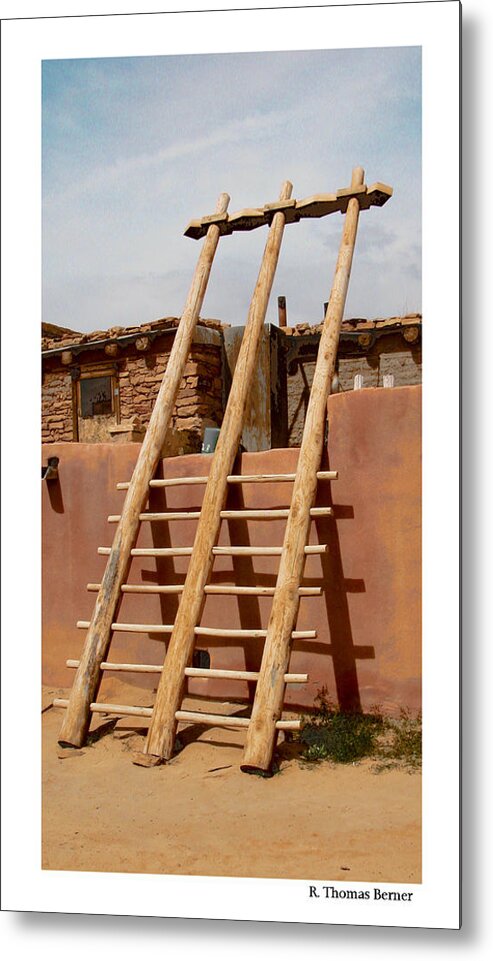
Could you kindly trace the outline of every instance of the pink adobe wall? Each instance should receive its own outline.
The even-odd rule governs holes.
[[[390,389],[370,389],[336,395],[329,400],[329,444],[324,466],[339,470],[339,481],[319,484],[318,504],[334,506],[334,517],[312,522],[309,542],[329,543],[329,555],[307,557],[304,584],[323,586],[322,597],[301,598],[297,627],[318,630],[317,640],[295,642],[290,669],[310,673],[309,684],[289,686],[286,702],[309,708],[323,684],[344,709],[369,709],[376,704],[391,714],[403,707],[418,710],[421,702],[421,387],[414,386]],[[43,463],[50,454],[60,457],[59,481],[43,485],[43,682],[53,686],[70,686],[74,673],[64,666],[66,658],[79,657],[85,634],[74,626],[78,619],[90,619],[95,596],[85,590],[86,583],[100,581],[107,558],[97,555],[97,546],[110,545],[115,526],[107,524],[107,514],[119,512],[125,494],[116,490],[116,482],[129,478],[139,450],[139,444],[44,444]],[[267,626],[271,598],[208,595],[201,624],[208,626],[254,628]],[[216,558],[212,578],[213,582],[274,585],[277,558]],[[203,639],[196,646],[209,649],[212,667],[259,669],[263,640]],[[173,623],[179,595],[124,595],[118,617],[121,622]],[[118,661],[161,663],[166,653],[162,635],[115,634],[108,658]],[[281,544],[285,521],[223,521],[220,544]],[[188,558],[134,558],[128,580],[133,583],[182,583]],[[276,507],[288,504],[291,484],[264,484],[231,488],[227,506]],[[192,545],[196,521],[142,524],[137,546]],[[288,472],[295,470],[298,453],[294,448],[241,455],[242,473]],[[151,493],[150,505],[153,510],[199,508],[203,487],[177,487]],[[199,680],[190,681],[189,692],[206,697],[249,698],[248,683]],[[210,457],[196,454],[162,461],[166,477],[207,473]],[[156,687],[156,676],[126,675],[126,680],[151,688]]]

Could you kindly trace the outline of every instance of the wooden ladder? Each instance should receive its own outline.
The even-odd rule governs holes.
[[[320,471],[326,419],[326,404],[334,368],[360,209],[383,205],[393,191],[381,183],[365,187],[361,167],[354,170],[350,188],[300,201],[291,200],[291,183],[285,182],[278,202],[227,217],[227,198],[222,194],[216,215],[189,224],[187,236],[217,240],[221,233],[250,229],[268,222],[270,228],[218,441],[207,477],[153,479],[162,442],[145,485],[135,498],[135,480],[144,451],[145,441],[131,482],[117,485],[128,491],[122,515],[108,518],[119,525],[113,547],[99,549],[110,556],[102,584],[88,585],[99,593],[92,621],[77,624],[88,631],[82,659],[66,663],[78,669],[69,701],[56,700],[56,705],[68,707],[59,741],[79,746],[85,741],[91,714],[101,712],[147,716],[151,719],[143,753],[135,761],[149,766],[172,756],[178,722],[188,722],[248,728],[243,771],[270,770],[278,730],[298,730],[301,722],[281,718],[286,683],[306,681],[307,675],[290,674],[288,668],[292,639],[316,637],[316,631],[294,631],[300,598],[320,590],[301,587],[305,555],[324,552],[327,545],[307,545],[311,517],[332,514],[331,507],[314,508],[318,480],[335,480],[337,473]],[[254,375],[257,351],[279,255],[285,224],[305,217],[322,216],[339,210],[346,217],[333,286],[325,318],[296,473],[291,475],[234,475],[232,471],[241,436],[251,380]],[[257,685],[251,719],[182,711],[182,700],[187,678],[200,676],[256,681]],[[199,626],[206,597],[209,593],[273,593],[272,610],[267,630],[227,630]],[[191,666],[196,636],[266,637],[260,672],[196,668]],[[276,589],[208,584],[215,555],[240,553],[281,555]],[[94,699],[104,670],[146,671],[161,675],[153,709],[99,704]],[[105,660],[113,631],[153,632],[171,635],[164,666],[116,664]],[[283,547],[217,547],[221,520],[237,517],[244,519],[285,517],[287,521]],[[182,594],[174,624],[120,624],[113,619],[123,592],[146,593],[152,592]],[[150,586],[123,584],[132,555],[190,555],[188,571],[183,585]],[[292,480],[293,488],[290,509],[253,511],[229,511],[225,509],[229,485]],[[141,521],[165,521],[194,518],[198,521],[193,548],[134,549],[133,545]],[[201,511],[162,513],[142,512],[150,488],[178,484],[206,484]],[[118,549],[122,529],[128,528],[129,500],[132,504],[133,532],[126,540],[126,560],[122,563]],[[113,602],[104,604],[107,573],[118,566],[119,574]],[[104,638],[94,627],[101,607],[104,611]],[[155,406],[163,405],[163,386]],[[185,356],[176,385],[178,390]]]

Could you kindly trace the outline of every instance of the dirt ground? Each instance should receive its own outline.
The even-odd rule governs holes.
[[[142,750],[146,719],[93,716],[91,744],[80,751],[60,750],[57,740],[64,709],[50,707],[54,697],[67,697],[67,691],[43,690],[43,869],[301,879],[412,883],[421,882],[421,775],[400,770],[375,773],[372,761],[335,766],[325,763],[308,767],[301,764],[291,743],[279,744],[280,772],[268,780],[240,772],[244,731],[193,727],[179,729],[182,749],[170,763],[153,769],[133,765],[132,754]],[[115,681],[111,701],[150,706],[149,693]],[[208,705],[209,712],[234,713],[239,705]],[[204,705],[190,700],[184,706],[205,710]]]

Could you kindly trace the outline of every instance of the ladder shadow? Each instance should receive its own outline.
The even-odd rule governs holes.
[[[155,557],[155,571],[149,570],[141,570],[142,581],[158,585],[168,585],[184,583],[186,572],[177,571],[174,556],[159,557]],[[163,522],[150,522],[152,546],[157,549],[173,547],[170,529],[171,523],[177,524],[182,522]],[[177,613],[181,597],[180,593],[174,594],[158,594],[160,609],[161,623],[174,623]],[[151,488],[149,492],[149,511],[154,512],[165,512],[174,508],[168,504],[167,488]],[[162,636],[150,633],[149,637],[154,640],[162,641]],[[156,476],[162,478],[162,469]]]
[[[354,518],[354,508],[349,505],[334,504],[330,482],[320,481],[317,494],[317,504],[331,506],[335,512],[332,516],[315,519],[318,542],[328,544],[328,553],[321,555],[325,603],[330,635],[330,648],[325,650],[332,656],[337,697],[340,710],[346,713],[362,713],[362,708],[356,663],[356,659],[375,659],[374,647],[355,646],[352,631],[347,594],[366,592],[365,582],[361,579],[345,579],[338,527],[339,520]]]
[[[258,597],[254,595],[237,595],[238,611],[241,629],[254,630],[262,628],[261,608]],[[231,556],[233,571],[234,585],[255,586],[257,582],[257,575],[254,568],[254,557],[245,555],[235,555]],[[258,671],[262,659],[264,638],[252,638],[243,641],[243,651],[245,670],[250,671]],[[230,542],[231,546],[252,546],[248,526],[248,521],[240,519],[228,519],[227,523]],[[241,484],[231,484],[228,494],[228,507],[236,510],[245,509],[244,496]],[[256,685],[256,681],[248,681],[248,697],[251,704],[254,700]]]
[[[191,723],[190,726],[179,732],[178,736],[181,746],[185,747],[192,743],[196,742],[205,729],[211,730],[214,726],[210,724],[207,728],[202,724]],[[207,744],[218,746],[227,746],[236,748],[243,751],[244,745],[235,741],[227,741],[223,739],[218,740],[208,739]],[[251,704],[246,706],[240,706],[229,716],[232,718],[250,718]],[[237,728],[238,733],[246,734],[247,728]],[[208,697],[203,700],[208,701]]]

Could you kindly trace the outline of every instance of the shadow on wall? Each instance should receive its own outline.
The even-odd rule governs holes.
[[[328,543],[328,553],[321,555],[324,591],[323,591],[330,634],[330,647],[325,646],[325,653],[332,657],[338,704],[341,711],[351,713],[361,712],[362,708],[358,680],[357,659],[375,659],[374,647],[355,646],[353,637],[347,596],[349,592],[365,593],[366,589],[364,579],[345,580],[338,527],[338,521],[354,520],[354,508],[349,505],[334,504],[330,482],[319,482],[317,502],[332,507],[335,515],[325,518],[317,518],[315,522],[319,543]]]

